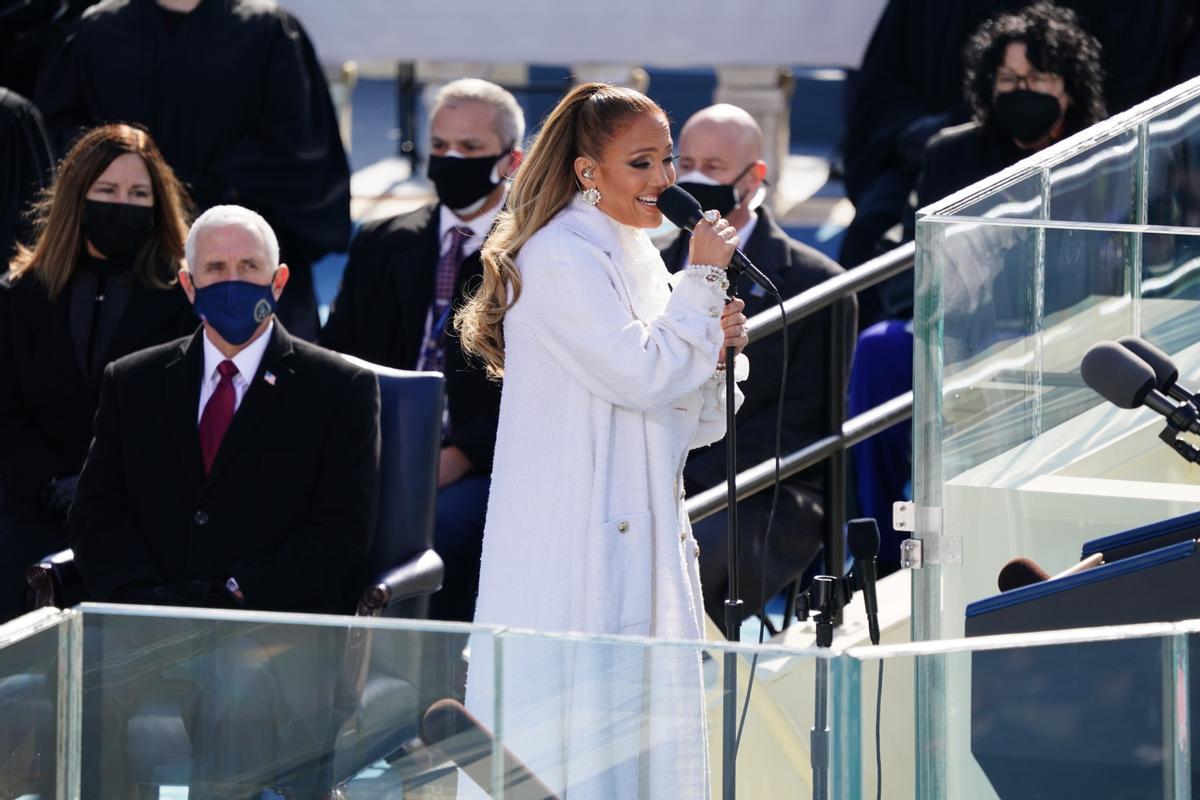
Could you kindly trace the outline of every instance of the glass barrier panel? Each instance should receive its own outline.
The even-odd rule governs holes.
[[[1200,775],[1200,765],[1190,754],[1188,717],[1197,697],[1194,633],[1147,635],[1131,625],[1127,633],[1109,639],[1102,628],[1080,640],[1052,643],[1058,634],[1042,635],[1040,642],[1023,637],[994,637],[945,643],[949,648],[916,653],[900,648],[855,648],[849,652],[860,708],[857,772],[838,773],[834,798],[875,797],[879,781],[888,800],[934,797],[1010,800],[1043,797],[1132,798],[1175,798]],[[945,722],[919,753],[911,734],[919,723],[909,690],[916,675],[932,665],[945,676]],[[852,705],[837,706],[842,730],[853,731],[853,721],[840,720],[841,713],[855,714]],[[929,765],[925,770],[913,770],[920,762]]]
[[[1047,219],[1054,221],[1088,223],[1103,225],[1133,225],[1143,221],[1140,209],[1140,167],[1138,130],[1122,130],[1077,152],[1066,155],[1049,167],[1049,209]]]
[[[1200,165],[1200,100],[1193,99],[1159,113],[1146,123],[1146,165],[1147,223],[1154,225],[1200,228],[1200,176],[1196,173]]]
[[[509,791],[536,780],[562,798],[721,798],[727,742],[736,741],[736,797],[811,797],[814,780],[829,780],[837,761],[853,757],[836,749],[827,737],[817,737],[815,773],[811,731],[821,713],[828,728],[834,718],[829,706],[836,691],[835,660],[816,651],[625,638],[585,638],[504,631],[495,638],[494,668],[473,659],[467,685],[467,708],[498,734],[506,766],[496,766]],[[725,670],[729,668],[737,686],[733,717],[726,717]],[[745,700],[753,674],[749,705]]]
[[[1200,372],[1200,320],[1189,253],[1200,248],[1200,236],[1135,226],[1110,229],[1052,223],[1017,225],[931,218],[920,222],[918,321],[916,325],[916,439],[914,484],[919,507],[937,509],[942,533],[956,542],[961,561],[919,573],[921,598],[914,603],[922,640],[960,637],[965,605],[992,592],[999,572],[1008,560],[1024,555],[1054,574],[1079,560],[1081,545],[1090,540],[1200,509],[1200,471],[1157,439],[1163,420],[1150,411],[1117,409],[1083,384],[1078,369],[1083,356],[1094,343],[1140,332],[1174,358],[1184,381]]]
[[[994,183],[979,185],[976,192],[969,191],[952,206],[944,215],[959,218],[999,219],[1033,221],[1043,219],[1046,215],[1044,193],[1044,172],[1040,167],[1025,165],[1012,174],[1004,178],[997,178]]]
[[[454,797],[458,771],[445,749],[424,741],[426,715],[435,703],[462,703],[468,646],[488,646],[489,631],[462,625],[384,619],[95,605],[84,606],[81,771],[83,798],[174,797],[317,797],[340,787],[352,796],[405,796],[417,786],[434,796]]]
[[[69,647],[72,612],[42,609],[0,626],[0,798],[37,797],[52,798],[60,791],[69,795],[70,773],[67,763],[58,763],[57,752],[60,747],[70,753],[71,713],[69,687],[72,673]]]

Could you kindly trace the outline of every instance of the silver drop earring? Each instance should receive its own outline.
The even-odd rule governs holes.
[[[592,206],[597,206],[601,199],[601,194],[598,189],[594,187],[590,187],[581,192],[583,198],[585,202]],[[590,180],[594,177],[591,167],[583,169],[582,174],[585,179]]]

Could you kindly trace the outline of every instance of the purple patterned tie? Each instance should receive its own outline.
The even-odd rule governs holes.
[[[425,335],[417,365],[417,370],[442,371],[445,365],[445,352],[444,339],[460,268],[465,256],[463,249],[464,243],[475,234],[466,226],[455,226],[446,231],[445,238],[450,241],[444,248],[438,260],[435,278],[435,294],[427,315]]]

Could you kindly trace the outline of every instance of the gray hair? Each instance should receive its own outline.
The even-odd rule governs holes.
[[[263,241],[269,261],[268,266],[273,269],[279,265],[280,249],[276,235],[265,219],[255,211],[236,205],[219,205],[210,208],[199,216],[192,224],[185,242],[185,256],[189,269],[195,269],[196,243],[201,230],[211,227],[236,226],[257,233]]]
[[[486,80],[465,77],[447,84],[437,93],[431,114],[431,118],[444,105],[451,107],[463,102],[478,102],[495,108],[495,115],[493,127],[505,148],[520,148],[523,142],[525,123],[523,111],[513,95],[503,88]]]

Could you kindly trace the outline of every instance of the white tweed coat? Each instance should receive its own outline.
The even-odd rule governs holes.
[[[718,286],[691,272],[673,280],[644,230],[624,226],[577,199],[525,243],[517,258],[523,291],[505,318],[505,377],[483,548],[476,622],[539,631],[638,635],[702,641],[703,615],[696,546],[683,506],[682,473],[688,450],[721,439],[725,430],[724,381],[713,373],[723,339],[719,321],[725,297]],[[553,789],[569,798],[709,797],[702,681],[698,647],[649,652],[629,646],[505,637],[497,651],[482,641],[472,647],[467,696],[468,706]],[[494,667],[502,667],[499,704],[495,703]],[[740,356],[736,371],[743,380],[747,364]]]

